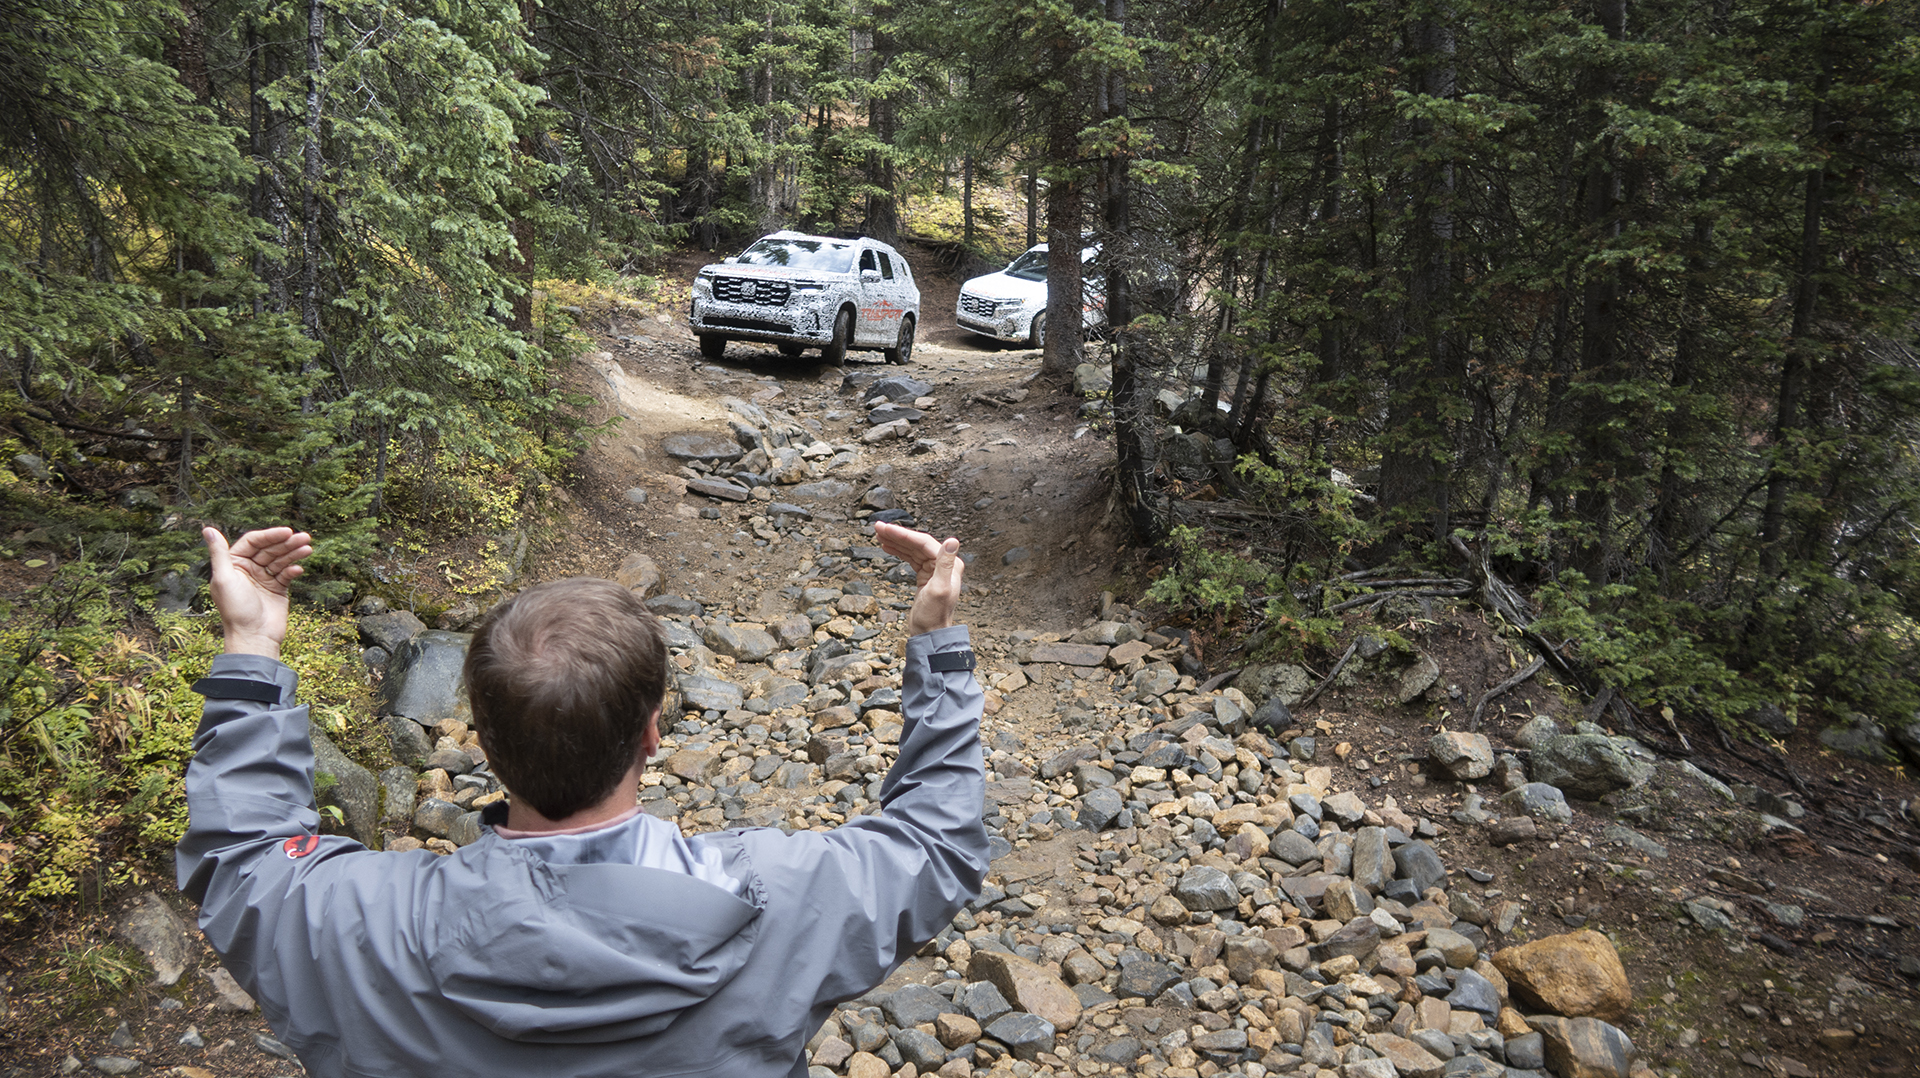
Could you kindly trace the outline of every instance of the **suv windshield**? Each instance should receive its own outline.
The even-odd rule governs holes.
[[[1036,282],[1044,282],[1046,278],[1048,251],[1035,249],[1025,252],[1006,268],[1005,275],[1019,279]]]
[[[763,239],[756,242],[740,255],[737,261],[742,264],[772,266],[826,273],[846,273],[850,271],[853,249],[851,245],[817,240],[788,240]]]

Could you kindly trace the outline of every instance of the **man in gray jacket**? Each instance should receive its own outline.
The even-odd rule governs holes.
[[[636,787],[657,735],[667,656],[658,626],[630,594],[607,581],[563,581],[530,589],[492,612],[476,636],[467,668],[477,730],[511,798],[478,841],[450,855],[375,852],[341,836],[319,836],[306,708],[295,704],[295,675],[276,658],[287,628],[287,587],[311,550],[309,536],[283,527],[247,533],[229,548],[217,530],[205,531],[227,647],[200,687],[208,698],[187,780],[191,824],[177,855],[180,888],[201,903],[200,925],[230,971],[258,1000],[277,1035],[319,1076],[483,1075],[804,1077],[804,1043],[837,1003],[874,987],[978,893],[988,864],[978,723],[983,705],[966,628],[952,624],[963,572],[957,542],[879,523],[880,545],[916,568],[920,588],[909,614],[899,758],[881,786],[883,811],[825,833],[751,829],[683,838],[676,827],[636,811]]]

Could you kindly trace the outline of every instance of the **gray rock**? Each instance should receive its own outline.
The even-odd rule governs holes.
[[[372,772],[349,759],[319,729],[309,726],[315,760],[315,783],[321,807],[332,806],[340,810],[346,831],[358,841],[371,848],[377,848],[379,843],[380,784]],[[324,776],[332,776],[330,784]]]
[[[1169,965],[1155,960],[1146,959],[1123,966],[1113,993],[1120,998],[1154,1000],[1181,980],[1178,972]]]
[[[913,1064],[920,1073],[931,1074],[945,1062],[947,1051],[934,1035],[903,1025],[892,1037],[893,1044],[899,1050],[903,1063]]]
[[[420,829],[436,837],[450,837],[457,821],[465,812],[457,804],[436,798],[426,798],[416,807],[413,823]]]
[[[1561,1075],[1578,1074],[1588,1078],[1628,1078],[1635,1047],[1625,1033],[1607,1023],[1590,1017],[1568,1018],[1553,1016],[1536,1016],[1527,1018],[1527,1023],[1543,1036],[1545,1055],[1550,1068]]]
[[[112,1056],[95,1057],[91,1062],[94,1069],[104,1074],[115,1076],[129,1074],[141,1066],[139,1061],[128,1057]]]
[[[1270,856],[1292,865],[1297,866],[1319,857],[1319,852],[1313,841],[1296,831],[1289,829],[1283,829],[1275,835],[1270,844]]]
[[[1490,981],[1472,969],[1462,969],[1457,972],[1452,991],[1446,998],[1449,1005],[1458,1010],[1469,1010],[1479,1013],[1490,1020],[1498,1014],[1500,1007],[1499,992]]]
[[[1393,855],[1397,870],[1397,876],[1412,881],[1418,891],[1424,893],[1428,888],[1444,885],[1446,874],[1445,865],[1435,850],[1424,841],[1412,841],[1394,851]]]
[[[1472,781],[1487,777],[1492,771],[1494,759],[1490,743],[1484,734],[1453,731],[1442,731],[1430,739],[1428,746],[1429,757],[1449,776],[1459,781]]]
[[[201,970],[201,974],[208,982],[215,994],[214,1011],[222,1013],[245,1013],[253,1011],[256,1006],[255,1000],[240,987],[228,971],[220,967]]]
[[[737,438],[710,432],[685,432],[667,435],[662,441],[662,449],[668,456],[678,460],[728,463],[739,460],[746,452]]]
[[[1817,735],[1820,743],[1833,750],[1847,756],[1878,763],[1890,762],[1892,758],[1887,732],[1874,720],[1862,713],[1850,713],[1842,724],[1825,728]]]
[[[483,836],[479,811],[470,811],[461,814],[453,822],[446,837],[457,846],[464,847],[478,841]]]
[[[273,1057],[285,1060],[293,1060],[296,1056],[288,1046],[267,1034],[254,1031],[252,1038],[257,1048],[263,1053]]]
[[[884,397],[891,402],[904,404],[932,394],[934,387],[931,383],[904,375],[897,375],[880,379],[872,384],[862,396],[866,399]]]
[[[1438,681],[1441,671],[1438,662],[1424,653],[1417,656],[1414,662],[1403,671],[1397,679],[1393,692],[1397,703],[1407,705],[1422,695]]]
[[[1002,555],[1002,564],[1010,566],[1022,563],[1030,559],[1031,553],[1028,548],[1021,546],[1011,548]]]
[[[1141,639],[1141,633],[1133,626],[1125,622],[1111,621],[1097,621],[1092,625],[1074,632],[1069,638],[1068,642],[1076,644],[1097,644],[1111,647]]]
[[[875,427],[900,421],[917,422],[924,417],[924,413],[918,409],[896,404],[884,404],[869,410],[867,417],[868,423]]]
[[[464,774],[474,769],[476,763],[471,756],[461,749],[451,748],[439,748],[432,751],[426,759],[425,765],[427,769],[437,769],[446,771],[450,777]]]
[[[1226,873],[1209,866],[1201,865],[1189,869],[1174,886],[1173,893],[1188,909],[1196,911],[1209,911],[1235,908],[1240,900],[1239,892]]]
[[[746,487],[724,480],[703,477],[687,481],[688,493],[696,493],[719,500],[735,502],[744,502],[750,499],[751,491]]]
[[[393,757],[397,762],[416,768],[423,768],[427,757],[433,750],[433,742],[419,723],[400,715],[389,715],[381,717]]]
[[[1610,824],[1602,829],[1601,837],[1604,841],[1631,849],[1648,857],[1665,859],[1668,855],[1668,850],[1664,845],[1638,832],[1619,824]]]
[[[1507,1064],[1511,1067],[1526,1070],[1538,1070],[1545,1067],[1544,1038],[1536,1031],[1519,1036],[1508,1038],[1505,1043],[1505,1053]]]
[[[1292,716],[1288,706],[1278,695],[1270,698],[1256,708],[1250,720],[1251,726],[1275,735],[1292,727]]]
[[[1082,363],[1076,366],[1073,377],[1074,392],[1080,396],[1098,395],[1107,393],[1111,388],[1111,367],[1103,367],[1090,363]]]
[[[406,766],[396,766],[382,771],[378,777],[383,792],[380,822],[383,827],[390,830],[403,830],[410,825],[417,793],[417,783],[413,768]]]
[[[638,505],[648,504],[649,492],[643,488],[637,486],[627,489],[622,496],[630,503]]]
[[[714,710],[723,712],[738,709],[744,704],[744,691],[733,683],[717,678],[689,675],[681,675],[678,680],[678,688],[688,710]]]
[[[715,653],[732,657],[742,662],[762,662],[777,649],[778,644],[774,637],[763,629],[743,627],[739,625],[708,623],[703,635],[703,642]]]
[[[982,980],[968,984],[955,993],[955,1003],[968,1015],[984,1027],[1013,1009],[998,988],[991,982]]]
[[[1551,717],[1544,715],[1536,715],[1518,729],[1509,739],[1516,746],[1523,749],[1531,750],[1562,732],[1559,726]]]
[[[1352,855],[1352,879],[1355,885],[1364,889],[1370,894],[1378,894],[1396,870],[1384,827],[1363,827],[1356,833]]]
[[[51,482],[54,475],[40,456],[28,453],[20,453],[11,458],[14,471],[23,478],[39,482]]]
[[[1041,1051],[1052,1051],[1056,1028],[1050,1023],[1034,1015],[1021,1012],[1013,1012],[1002,1016],[983,1028],[986,1035],[1004,1044],[1016,1059],[1033,1061]]]
[[[649,597],[643,604],[649,611],[657,615],[673,617],[698,617],[704,615],[704,607],[697,601],[672,593],[666,593]]]
[[[960,1009],[947,997],[924,985],[909,984],[889,994],[879,1004],[891,1023],[904,1028],[932,1022],[941,1014],[959,1013]]]
[[[402,644],[427,630],[426,624],[410,611],[392,611],[359,618],[357,625],[362,643],[381,648],[390,654],[396,653]]]
[[[783,493],[786,498],[794,500],[826,501],[843,499],[851,496],[855,490],[851,484],[840,480],[823,480],[814,482],[802,483],[786,488]]]
[[[1734,927],[1731,918],[1722,911],[1699,902],[1685,902],[1684,907],[1691,918],[1702,927],[1711,931],[1722,932],[1729,931]]]
[[[1080,808],[1076,818],[1086,829],[1097,832],[1114,826],[1125,806],[1122,797],[1111,788],[1102,787],[1090,790],[1079,798]]]
[[[1243,670],[1235,682],[1235,687],[1251,700],[1265,701],[1277,696],[1285,706],[1290,707],[1298,703],[1317,683],[1317,679],[1304,668],[1294,664],[1281,663],[1250,666]]]
[[[1510,1078],[1511,1072],[1503,1065],[1481,1056],[1470,1053],[1463,1053],[1448,1061],[1443,1072],[1443,1078]]]
[[[1741,721],[1775,737],[1784,738],[1793,732],[1797,725],[1794,717],[1787,714],[1775,703],[1769,702],[1747,712],[1739,717]]]
[[[1501,803],[1511,811],[1517,811],[1533,818],[1561,824],[1571,822],[1571,810],[1560,790],[1543,782],[1531,782],[1502,796]]]
[[[154,984],[163,987],[175,985],[185,971],[193,966],[197,957],[196,934],[165,902],[152,892],[142,892],[123,907],[114,924],[114,934],[138,950],[156,974]]]
[[[1131,1064],[1141,1055],[1144,1050],[1140,1041],[1131,1037],[1122,1037],[1107,1044],[1096,1047],[1088,1055],[1097,1062],[1119,1065]]]
[[[1601,734],[1578,733],[1555,736],[1542,743],[1534,750],[1531,770],[1536,780],[1558,788],[1567,795],[1587,800],[1596,800],[1610,793],[1640,785],[1653,773],[1652,765],[1631,758],[1613,739]]]
[[[383,688],[382,714],[402,715],[429,726],[447,717],[469,722],[471,715],[462,674],[462,666],[472,638],[470,634],[427,629],[402,643],[394,653]]]

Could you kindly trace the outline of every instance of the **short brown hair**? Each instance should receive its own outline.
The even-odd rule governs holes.
[[[463,664],[475,726],[492,768],[512,794],[550,820],[563,819],[604,799],[637,759],[648,722],[663,700],[667,675],[665,637],[659,623],[632,592],[608,579],[579,577],[534,586],[494,608],[479,627]]]

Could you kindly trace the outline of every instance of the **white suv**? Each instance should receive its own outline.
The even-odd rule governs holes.
[[[843,239],[780,231],[758,240],[739,255],[701,268],[693,284],[689,319],[705,357],[720,359],[729,340],[774,342],[783,355],[798,356],[806,347],[818,347],[825,362],[840,364],[849,350],[881,351],[888,362],[905,364],[911,359],[919,310],[919,293],[906,260],[893,247],[872,239]]]
[[[1033,348],[1044,347],[1046,327],[1048,245],[1043,243],[1026,251],[1003,270],[968,280],[961,288],[956,305],[956,322],[961,328],[1003,341],[1023,341]],[[1088,271],[1083,278],[1083,330],[1096,329],[1105,324],[1105,307],[1101,275]],[[1093,263],[1100,249],[1090,245],[1082,250],[1082,265]]]

